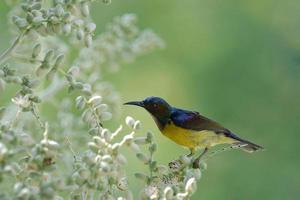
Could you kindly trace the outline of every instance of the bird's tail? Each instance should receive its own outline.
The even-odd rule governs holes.
[[[239,148],[240,148],[245,151],[251,153],[259,150],[263,150],[264,148],[261,146],[248,141],[244,141],[242,142],[238,142],[233,144],[235,145]]]
[[[245,151],[251,153],[259,150],[263,150],[264,148],[262,146],[258,145],[246,140],[242,139],[236,135],[232,133],[231,132],[228,136],[238,141],[232,144],[235,146],[233,147],[240,148]]]

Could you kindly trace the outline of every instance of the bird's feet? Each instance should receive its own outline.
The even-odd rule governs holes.
[[[171,161],[168,165],[171,170],[176,171],[180,170],[185,167],[189,165],[191,165],[187,163],[186,163],[180,159],[175,160]],[[188,162],[192,164],[192,168],[196,169],[198,168],[202,168],[200,167],[201,165],[201,159],[198,159],[199,157],[198,158],[194,160],[190,160],[190,162]]]
[[[202,153],[193,161],[192,166],[194,169],[199,168],[200,168],[200,162],[204,156],[208,151],[208,150],[207,146]]]
[[[200,158],[199,160],[198,158],[194,160],[192,164],[192,166],[195,170],[196,169],[200,168]]]
[[[170,162],[169,164],[169,168],[174,171],[177,171],[182,169],[189,165],[190,165],[190,164],[192,161],[192,157],[187,155],[183,156],[180,156],[180,158],[176,160]]]

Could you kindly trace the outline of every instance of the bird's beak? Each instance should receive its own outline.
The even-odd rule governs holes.
[[[144,107],[144,105],[143,101],[133,101],[129,102],[123,104],[125,105],[133,105],[137,106]]]

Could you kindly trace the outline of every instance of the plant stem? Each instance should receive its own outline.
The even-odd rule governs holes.
[[[17,111],[17,112],[14,119],[13,119],[11,123],[10,128],[13,128],[16,124],[19,118],[21,113],[21,109],[19,107]]]
[[[92,106],[87,102],[86,102],[88,106],[91,111],[93,116],[94,116],[94,119],[98,128],[99,133],[102,128],[103,127],[99,117],[95,111],[96,110],[92,107],[94,106]]]
[[[19,36],[14,40],[13,44],[0,55],[0,64],[1,64],[9,57],[12,52],[17,46],[21,41],[24,36],[25,35],[26,35],[28,31],[29,31],[31,27],[28,27],[24,30],[26,31],[21,32]]]
[[[45,128],[44,124],[41,120],[39,115],[38,114],[36,110],[36,108],[33,104],[33,107],[31,111],[31,112],[34,116],[38,122],[40,126],[42,129]]]
[[[154,152],[150,151],[150,160],[149,167],[150,175],[149,186],[152,182],[153,178],[153,170],[151,165],[153,160],[153,153]],[[151,142],[150,146],[152,144]]]

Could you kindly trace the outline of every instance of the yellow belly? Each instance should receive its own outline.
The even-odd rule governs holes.
[[[236,142],[236,140],[224,136],[224,135],[220,134],[216,134],[215,132],[206,130],[200,131],[189,130],[178,127],[173,124],[167,124],[161,132],[167,137],[169,138],[178,144],[189,148],[200,148],[211,147],[218,144],[231,144],[235,142]]]

